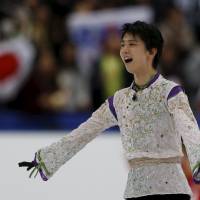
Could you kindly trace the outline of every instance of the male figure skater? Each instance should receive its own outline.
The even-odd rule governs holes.
[[[27,170],[33,168],[32,175],[36,169],[40,174],[43,180],[47,180],[67,161],[104,130],[115,125],[119,125],[125,155],[131,166],[128,176],[127,185],[124,194],[124,199],[153,200],[187,200],[191,199],[192,194],[186,178],[181,167],[182,147],[182,143],[185,145],[193,174],[194,181],[200,184],[200,132],[196,121],[190,108],[187,97],[180,86],[173,82],[166,79],[158,73],[157,68],[160,57],[162,53],[163,43],[163,39],[161,33],[155,26],[137,20],[135,23],[128,23],[123,25],[122,30],[120,55],[128,72],[133,73],[134,80],[130,87],[118,91],[96,110],[89,119],[59,141],[37,151],[34,161],[30,162],[21,162],[18,166],[27,167]]]

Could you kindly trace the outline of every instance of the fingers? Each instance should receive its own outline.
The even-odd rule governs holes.
[[[18,163],[19,167],[25,167],[30,165],[30,162],[27,162],[26,161]]]
[[[27,171],[28,171],[32,168],[34,167],[34,163],[32,162],[27,162],[26,161],[18,163],[19,167],[27,167]]]
[[[28,171],[35,166],[33,164],[31,167],[31,165],[27,168],[27,172]]]

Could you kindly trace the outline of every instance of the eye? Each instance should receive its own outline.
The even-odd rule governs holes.
[[[136,46],[136,43],[129,43],[129,46]]]
[[[124,43],[120,43],[120,47],[124,47],[126,45]]]

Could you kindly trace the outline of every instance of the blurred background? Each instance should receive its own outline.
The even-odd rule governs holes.
[[[120,28],[123,23],[141,20],[155,24],[160,28],[165,40],[165,46],[159,70],[166,77],[182,84],[189,97],[192,109],[197,117],[200,110],[200,0],[131,0],[117,0],[113,1],[87,0],[14,0],[10,1],[1,0],[0,17],[0,129],[25,130],[64,130],[73,128],[89,117],[91,112],[98,108],[108,96],[112,96],[116,90],[129,86],[132,81],[131,75],[126,72],[119,55],[119,44]]]
[[[53,133],[51,137],[69,132],[89,117],[91,113],[101,105],[107,97],[112,96],[116,90],[129,86],[132,81],[132,76],[126,72],[119,55],[120,28],[122,24],[139,20],[154,23],[160,28],[165,40],[164,50],[159,69],[162,74],[167,78],[182,84],[189,98],[190,104],[197,119],[200,124],[200,0],[99,0],[1,0],[0,13],[0,124],[1,138],[4,144],[14,139],[26,138],[26,144],[31,143],[33,135],[49,137],[49,133]],[[184,161],[183,166],[190,182],[191,174],[188,168],[188,163]],[[22,147],[25,143],[18,143]],[[5,148],[11,148],[7,144]],[[18,136],[22,133],[23,137]]]

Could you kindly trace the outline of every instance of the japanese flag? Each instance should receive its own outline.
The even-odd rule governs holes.
[[[17,94],[20,88],[28,76],[32,68],[33,58],[34,60],[35,55],[35,51],[32,44],[31,43],[27,38],[22,35],[21,35],[14,38],[8,40],[0,41],[0,102],[4,102],[14,99]]]

